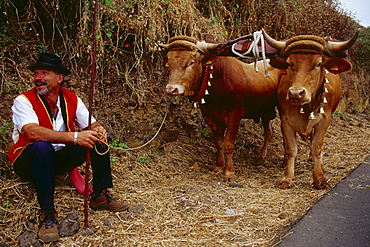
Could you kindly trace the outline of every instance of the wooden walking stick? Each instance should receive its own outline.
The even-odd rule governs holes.
[[[96,59],[96,43],[97,17],[98,7],[99,1],[97,0],[95,2],[94,8],[93,27],[93,42],[91,60],[92,60],[91,77],[90,87],[89,102],[89,109],[88,129],[91,130],[92,107],[93,101],[94,85],[95,81]],[[87,149],[86,160],[85,186],[84,197],[84,217],[85,215],[84,223],[84,227],[87,228],[89,227],[88,222],[88,200],[89,194],[88,185],[89,181],[90,159],[90,149]]]

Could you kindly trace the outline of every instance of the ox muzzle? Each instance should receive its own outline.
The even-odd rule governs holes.
[[[310,103],[311,100],[308,93],[307,94],[307,89],[302,87],[303,88],[298,88],[290,87],[288,90],[287,96],[290,101],[295,104],[298,104],[303,105],[309,103]]]
[[[168,95],[179,96],[184,94],[184,88],[180,85],[177,84],[173,85],[168,84],[167,86],[166,84],[166,91]]]

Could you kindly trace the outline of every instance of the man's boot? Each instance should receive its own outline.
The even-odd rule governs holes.
[[[54,211],[43,211],[40,217],[41,225],[38,232],[38,238],[44,242],[46,243],[48,242],[52,242],[57,241],[60,239],[58,227],[59,227],[56,217],[56,212]]]
[[[124,202],[120,202],[116,200],[110,196],[107,190],[103,190],[100,194],[92,194],[90,200],[90,208],[94,210],[106,210],[115,212],[122,211],[128,209],[129,206]]]

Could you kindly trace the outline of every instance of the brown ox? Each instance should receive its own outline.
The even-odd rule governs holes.
[[[169,45],[159,45],[167,50],[166,65],[170,70],[169,79],[166,90],[169,95],[179,95],[188,97],[192,100],[199,102],[203,117],[213,132],[214,141],[217,151],[215,172],[223,172],[225,164],[224,152],[226,155],[226,163],[225,180],[230,181],[235,180],[235,173],[233,165],[232,156],[234,145],[241,118],[251,118],[257,121],[261,118],[264,129],[264,144],[259,156],[260,161],[266,157],[268,144],[271,140],[273,134],[270,120],[276,116],[275,109],[277,102],[276,95],[278,78],[280,71],[269,66],[268,70],[271,77],[265,78],[262,64],[258,64],[260,73],[255,72],[254,65],[244,63],[233,57],[226,57],[213,55],[208,52],[219,45],[199,42],[190,37],[183,36],[171,38]]]
[[[280,50],[281,58],[271,61],[270,64],[282,70],[282,76],[279,83],[278,91],[279,111],[285,148],[284,165],[286,165],[285,171],[282,178],[279,183],[280,188],[287,188],[292,187],[292,180],[294,176],[294,163],[297,152],[296,132],[300,135],[303,140],[311,139],[311,151],[310,155],[314,164],[313,171],[313,184],[316,189],[330,188],[323,174],[322,165],[323,164],[321,155],[324,137],[331,120],[332,113],[334,112],[339,102],[342,90],[340,80],[338,74],[350,70],[352,67],[351,63],[343,58],[334,57],[339,53],[348,49],[353,45],[358,36],[358,32],[349,41],[335,43],[319,37],[310,35],[303,35],[294,37],[284,42],[274,40],[263,30],[264,36],[267,42],[275,48]]]

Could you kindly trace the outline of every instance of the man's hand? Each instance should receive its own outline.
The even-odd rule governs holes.
[[[92,148],[93,148],[95,142],[96,142],[101,138],[99,133],[97,131],[91,130],[87,130],[79,132],[78,133],[77,144],[91,149]]]
[[[99,140],[105,141],[103,142],[107,143],[107,133],[104,127],[97,122],[94,122],[92,125],[92,130],[97,132],[98,134],[98,140],[99,138],[98,142],[101,144],[103,143]]]

